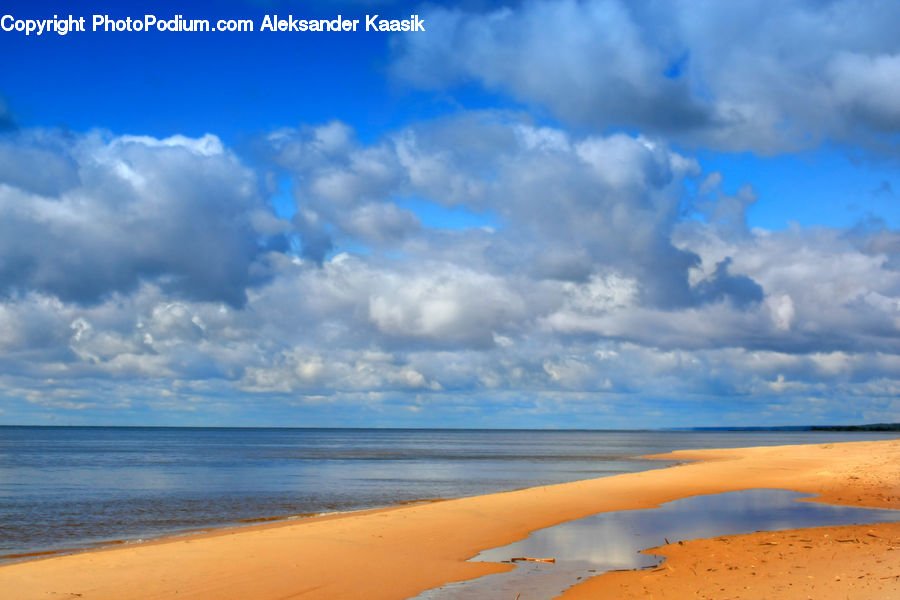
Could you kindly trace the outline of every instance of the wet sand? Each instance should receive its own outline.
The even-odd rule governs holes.
[[[778,488],[820,494],[818,501],[900,509],[900,440],[889,441],[684,452],[659,456],[664,461],[691,459],[697,462],[645,472],[483,496],[252,526],[0,566],[0,588],[7,599],[67,598],[106,599],[149,598],[233,599],[344,598],[402,599],[447,582],[505,570],[510,566],[465,562],[481,550],[519,540],[534,530],[604,511],[645,508],[686,496],[759,488]],[[692,598],[808,597],[776,594],[749,595],[763,578],[778,586],[789,570],[792,577],[808,577],[790,566],[805,563],[822,577],[839,566],[848,566],[840,589],[817,579],[814,598],[881,597],[861,595],[875,580],[898,586],[890,577],[900,574],[900,553],[896,525],[866,527],[865,543],[837,542],[826,538],[788,547],[787,538],[772,539],[779,545],[763,545],[751,535],[666,546],[661,551],[671,557],[660,571],[603,575],[571,589],[563,598],[609,598],[611,589],[622,589],[621,597]],[[724,571],[721,547],[745,549],[730,559],[739,568]],[[701,581],[719,581],[719,589],[697,594]],[[649,577],[659,580],[660,592],[644,591]],[[791,532],[813,540],[819,530]],[[784,546],[789,552],[778,558],[771,550]]]
[[[817,528],[772,532],[687,541],[651,549],[651,553],[666,556],[665,563],[653,570],[608,573],[574,587],[562,596],[563,600],[605,599],[634,599],[678,600],[690,598],[722,598],[752,600],[794,600],[823,599],[886,600],[900,597],[900,523]]]

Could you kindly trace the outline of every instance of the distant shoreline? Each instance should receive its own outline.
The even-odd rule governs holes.
[[[435,427],[418,428],[408,427],[310,427],[275,426],[227,426],[165,425],[74,425],[46,424],[0,424],[0,428],[39,428],[124,429],[178,429],[265,430],[287,430],[386,431],[448,431],[525,432],[600,432],[623,433],[661,432],[779,432],[830,431],[849,432],[856,431],[865,432],[900,431],[900,423],[874,423],[858,425],[841,425],[749,426],[676,427],[672,428],[630,429],[534,428],[457,428]]]
[[[900,423],[874,423],[876,424],[852,425],[819,425],[797,426],[762,427],[700,427],[680,429],[672,429],[678,431],[712,432],[720,431],[725,432],[729,431],[742,432],[762,432],[769,431],[778,432],[782,431],[789,432],[795,431],[799,432],[806,431],[834,431],[847,432],[858,431],[862,432],[885,431],[900,431]]]

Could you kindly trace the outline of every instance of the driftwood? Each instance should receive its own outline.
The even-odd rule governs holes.
[[[544,558],[522,557],[514,557],[509,560],[513,562],[525,561],[534,562],[555,563],[555,558]]]

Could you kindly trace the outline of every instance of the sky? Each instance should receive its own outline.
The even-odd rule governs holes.
[[[900,3],[885,1],[560,1],[409,3],[377,0],[117,3],[97,2],[4,2],[0,15],[0,111],[0,424],[358,427],[641,428],[900,422],[900,37]],[[254,32],[91,31],[93,15],[142,18],[251,19]],[[356,32],[259,31],[265,16],[361,20]],[[87,31],[24,35],[16,21],[85,16]],[[422,18],[425,32],[365,32],[366,15],[383,19]]]

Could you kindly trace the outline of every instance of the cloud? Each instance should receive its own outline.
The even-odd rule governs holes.
[[[508,330],[527,314],[523,299],[500,277],[448,265],[438,265],[425,272],[392,274],[385,278],[379,278],[379,286],[369,291],[369,318],[380,332],[390,337],[420,338],[427,339],[438,345],[462,343],[469,347],[489,347],[494,345],[495,332]]]
[[[277,162],[289,168],[298,183],[296,195],[307,248],[327,239],[329,250],[342,236],[374,246],[392,243],[401,251],[405,246],[433,254],[435,249],[413,217],[394,206],[395,199],[406,197],[424,198],[449,208],[460,207],[497,214],[504,224],[478,259],[495,271],[510,270],[547,279],[583,279],[600,270],[620,272],[640,279],[640,295],[649,303],[671,306],[691,304],[702,299],[689,288],[688,273],[698,259],[693,253],[673,246],[669,239],[677,216],[681,181],[700,172],[696,162],[646,138],[621,135],[572,138],[561,130],[537,127],[495,113],[482,113],[430,123],[408,129],[366,148],[342,136],[341,152],[331,152],[317,163],[307,157],[320,151],[319,133],[281,131],[272,143]],[[320,261],[325,254],[306,250],[308,256]]]
[[[415,214],[392,203],[369,203],[358,207],[341,216],[340,225],[349,235],[367,244],[392,246],[419,231],[421,227],[421,221]]]
[[[784,3],[744,2],[738,7],[712,2],[703,3],[674,1],[649,5],[616,0],[562,1],[534,0],[505,7],[431,8],[422,16],[431,24],[428,37],[409,36],[396,40],[392,72],[397,79],[419,88],[452,90],[473,82],[577,125],[606,130],[611,127],[633,129],[694,145],[723,149],[772,153],[813,146],[828,138],[862,145],[875,151],[895,153],[899,121],[895,102],[900,45],[888,24],[900,17],[900,8],[889,3],[861,3],[851,0],[815,4],[798,0]]]
[[[193,139],[177,136],[162,140],[145,137],[115,137],[99,132],[82,135],[49,130],[24,130],[5,134],[0,140],[0,285],[0,294],[46,293],[68,302],[94,304],[113,294],[133,292],[142,282],[153,281],[177,298],[223,301],[237,307],[245,302],[247,288],[266,278],[265,254],[260,245],[263,234],[255,229],[255,216],[266,207],[258,191],[255,174],[240,163],[213,135]]]
[[[897,131],[900,127],[900,108],[891,99],[896,98],[900,90],[900,54],[865,54],[844,52],[835,56],[829,65],[828,73],[837,102],[844,110],[852,114],[862,124],[879,131]]]
[[[29,179],[5,175],[0,185],[2,296],[0,300],[0,390],[10,414],[153,411],[202,415],[281,411],[285,414],[383,414],[389,425],[399,412],[461,424],[496,413],[513,425],[543,425],[550,414],[630,414],[620,425],[647,425],[642,407],[653,406],[662,425],[692,402],[691,413],[740,415],[741,422],[804,422],[813,397],[820,416],[896,415],[897,366],[900,355],[900,248],[898,233],[875,222],[849,230],[799,227],[776,232],[748,228],[745,213],[755,198],[751,188],[725,195],[723,175],[703,172],[695,160],[648,136],[580,134],[535,125],[521,115],[483,111],[417,124],[365,144],[343,123],[280,130],[260,138],[254,152],[267,158],[257,173],[215,137],[162,139],[22,130],[3,137],[6,155],[29,171]],[[424,222],[409,206],[425,205],[495,215],[492,227],[445,228]],[[291,222],[277,217],[260,185],[272,172],[290,181],[296,212]]]
[[[732,262],[731,257],[727,257],[717,264],[713,274],[697,286],[697,295],[706,300],[713,301],[727,299],[734,303],[738,308],[746,308],[763,300],[764,295],[763,288],[751,278],[745,275],[732,275],[728,272],[729,266]]]
[[[394,71],[405,79],[426,87],[439,87],[475,79],[491,88],[510,92],[521,99],[547,106],[559,114],[579,121],[601,124],[600,119],[626,124],[653,124],[656,131],[700,127],[709,118],[703,106],[690,96],[690,91],[684,82],[662,75],[669,65],[662,48],[648,46],[647,38],[653,34],[634,18],[630,5],[611,2],[532,2],[513,7],[506,7],[483,13],[435,7],[425,18],[433,24],[427,41],[416,39],[404,40]]]

